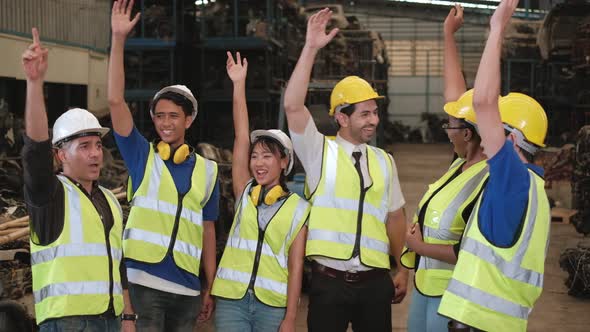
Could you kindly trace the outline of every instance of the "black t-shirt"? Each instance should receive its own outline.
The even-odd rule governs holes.
[[[22,152],[25,202],[29,214],[30,226],[36,237],[39,245],[47,245],[57,240],[63,229],[65,210],[64,205],[65,195],[63,186],[53,171],[53,153],[50,141],[37,142],[24,135],[24,146]],[[100,216],[104,226],[105,236],[109,234],[114,222],[112,212],[106,198],[96,182],[93,183],[92,190],[89,194],[82,185],[69,178],[90,199]],[[121,263],[119,268],[123,287],[127,288],[125,265]]]

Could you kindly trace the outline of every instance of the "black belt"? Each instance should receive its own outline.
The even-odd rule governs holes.
[[[373,279],[388,273],[388,270],[384,269],[375,269],[364,271],[353,272],[337,270],[318,263],[314,260],[312,263],[312,272],[313,272],[329,277],[342,280],[349,283],[355,283]]]

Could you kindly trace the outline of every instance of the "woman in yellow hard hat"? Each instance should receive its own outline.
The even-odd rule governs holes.
[[[412,226],[407,233],[407,248],[403,253],[401,261],[406,267],[415,269],[414,288],[408,318],[408,332],[446,332],[448,319],[437,313],[441,297],[451,277],[457,259],[458,245],[474,203],[478,196],[487,176],[487,167],[481,144],[481,140],[476,129],[476,120],[472,105],[473,89],[465,92],[466,88],[459,62],[454,34],[463,24],[463,9],[457,4],[450,12],[444,23],[445,52],[444,61],[445,97],[446,103],[444,109],[449,117],[449,122],[443,125],[458,157],[444,175],[430,186],[420,202]]]
[[[256,130],[249,134],[249,126],[245,92],[245,84],[247,72],[247,60],[236,53],[237,62],[228,51],[227,72],[234,85],[233,111],[235,135],[232,164],[233,191],[237,201],[235,217],[213,286],[212,294],[217,297],[217,310],[215,316],[216,329],[220,331],[294,331],[302,279],[305,244],[307,229],[305,225],[310,209],[310,204],[296,194],[289,191],[286,185],[286,177],[293,167],[294,155],[291,141],[286,134],[279,130]]]

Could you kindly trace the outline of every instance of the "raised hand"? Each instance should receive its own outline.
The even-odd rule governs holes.
[[[118,0],[113,3],[111,18],[111,27],[113,35],[119,37],[126,38],[129,33],[133,28],[138,21],[140,17],[140,13],[137,13],[132,21],[130,18],[132,9],[133,8],[134,0]]]
[[[454,8],[451,8],[449,13],[444,22],[444,32],[453,34],[460,29],[464,22],[463,15],[463,8],[460,4],[455,4]]]
[[[228,75],[233,82],[242,82],[246,80],[248,64],[246,57],[242,60],[239,51],[236,54],[237,63],[234,59],[231,52],[227,51],[227,62],[226,67]]]
[[[497,29],[504,30],[512,16],[518,4],[519,0],[502,0],[495,11],[491,18],[490,23],[490,29]]]
[[[325,8],[310,17],[307,24],[306,41],[305,46],[315,49],[321,49],[332,40],[339,30],[338,28],[334,28],[326,35],[326,27],[332,15],[332,11],[328,8]]]
[[[22,62],[25,75],[28,81],[34,81],[43,80],[48,67],[47,59],[48,51],[46,48],[43,48],[40,42],[39,34],[37,28],[32,28],[33,43],[24,52],[22,56]]]

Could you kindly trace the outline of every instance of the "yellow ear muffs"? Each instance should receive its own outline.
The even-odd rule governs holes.
[[[175,164],[180,164],[187,160],[192,152],[192,148],[187,144],[183,144],[174,151],[172,159]],[[156,151],[163,160],[169,160],[171,156],[172,152],[171,146],[167,143],[163,141],[159,141],[156,146]]]
[[[263,200],[266,205],[271,205],[278,201],[281,198],[287,195],[288,193],[284,191],[280,184],[275,186],[265,194],[262,193],[262,185],[256,185],[251,189],[250,196],[255,206],[258,206]]]
[[[161,142],[158,142],[156,147],[156,151],[163,160],[168,160],[170,157],[171,152],[171,148],[170,145],[163,141],[159,141]]]
[[[188,145],[186,144],[182,144],[175,152],[173,158],[173,162],[176,164],[180,164],[187,160],[189,158],[191,151]]]

